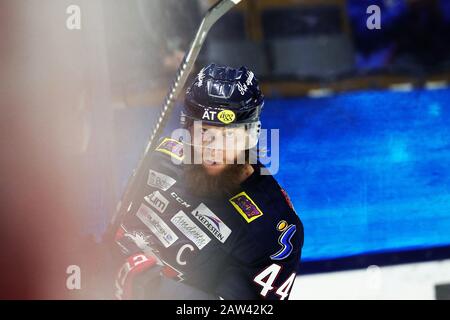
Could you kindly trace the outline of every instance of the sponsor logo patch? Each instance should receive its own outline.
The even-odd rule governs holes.
[[[179,238],[160,217],[151,209],[142,203],[137,213],[137,217],[141,220],[160,241],[166,249],[170,246]]]
[[[155,209],[161,213],[165,213],[164,212],[167,207],[169,203],[169,202],[159,191],[155,191],[149,195],[144,197],[145,200]]]
[[[160,189],[164,191],[166,191],[172,186],[175,184],[176,180],[169,176],[150,169],[148,178],[147,182],[149,186],[152,186]]]
[[[236,118],[236,116],[234,112],[230,110],[224,110],[220,112],[219,112],[217,117],[222,123],[227,124],[234,122]]]
[[[202,119],[203,120],[207,119],[205,120],[215,121],[216,116],[217,112],[218,111],[214,111],[212,110],[206,109],[203,114]]]
[[[249,196],[244,192],[242,192],[237,195],[233,197],[229,200],[234,207],[249,224],[251,222],[264,214],[262,212]]]
[[[292,224],[288,226],[287,222],[283,220],[278,223],[277,228],[278,231],[282,232],[282,233],[279,238],[278,241],[282,248],[276,253],[270,256],[271,260],[282,260],[286,258],[291,254],[293,250],[293,246],[291,242],[291,240],[296,231],[296,226]]]
[[[183,144],[180,142],[176,140],[168,138],[164,138],[164,139],[160,144],[155,150],[169,155],[180,161],[184,160],[183,159]]]
[[[200,250],[208,244],[211,240],[206,233],[205,233],[186,215],[183,211],[179,211],[171,220],[172,223],[190,240],[197,246]]]
[[[228,238],[232,232],[230,228],[219,218],[205,205],[202,202],[198,207],[191,212],[194,217],[208,229],[208,231],[212,233],[220,242],[224,243]]]
[[[174,192],[172,192],[171,195],[175,200],[183,206],[187,208],[191,207],[190,206],[190,204],[189,204],[180,197]]]

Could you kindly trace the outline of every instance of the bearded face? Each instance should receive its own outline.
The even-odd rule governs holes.
[[[210,196],[231,195],[237,191],[249,161],[249,153],[246,147],[248,136],[246,130],[242,127],[221,127],[202,124],[201,127],[193,126],[190,131],[192,139],[191,150],[190,154],[196,159],[200,159],[200,161],[192,161],[185,166],[186,181],[189,185],[190,191],[197,195]]]
[[[236,193],[239,189],[241,178],[245,169],[245,164],[229,164],[224,166],[219,173],[211,174],[203,165],[189,164],[191,165],[186,165],[184,169],[185,179],[189,191],[195,195],[200,196],[212,197],[231,196]]]

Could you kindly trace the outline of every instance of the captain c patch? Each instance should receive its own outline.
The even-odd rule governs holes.
[[[164,138],[164,139],[155,150],[169,155],[180,161],[184,160],[183,159],[183,144],[180,142],[176,140],[168,138]]]
[[[234,207],[249,224],[251,222],[264,214],[262,212],[249,196],[245,192],[241,192],[235,196],[230,199],[229,200]]]

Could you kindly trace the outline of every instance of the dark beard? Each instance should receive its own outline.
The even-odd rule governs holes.
[[[230,197],[235,194],[236,194],[240,186],[240,179],[246,164],[232,164],[227,167],[218,175],[213,176],[208,174],[202,165],[189,164],[184,166],[184,174],[185,182],[189,192],[196,196],[202,196],[218,198],[221,197]]]

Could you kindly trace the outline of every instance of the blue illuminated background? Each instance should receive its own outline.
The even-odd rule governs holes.
[[[305,226],[305,238],[303,261],[336,258],[372,252],[395,251],[446,245],[450,244],[450,115],[449,109],[450,90],[427,91],[422,90],[410,92],[370,92],[348,93],[333,97],[317,99],[275,99],[267,101],[263,119],[266,128],[280,128],[280,169],[276,177],[289,193],[296,209]]]
[[[450,245],[450,110],[450,88],[445,90],[401,92],[381,91],[347,93],[325,98],[267,99],[262,118],[264,128],[280,128],[280,168],[276,176],[281,185],[287,190],[305,227],[305,241],[302,261],[318,261],[372,253],[397,252],[414,249],[438,247]],[[152,126],[148,119],[155,119],[157,108],[142,107],[119,110],[115,116],[118,147],[117,164],[120,184],[119,197],[145,145]],[[91,209],[97,213],[102,207],[97,205]],[[109,218],[111,211],[105,212],[104,217]],[[176,116],[171,125],[176,125]]]

